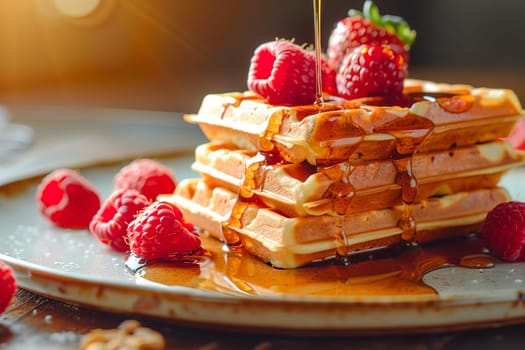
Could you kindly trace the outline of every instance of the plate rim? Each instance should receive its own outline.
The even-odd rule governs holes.
[[[436,294],[431,295],[377,296],[357,296],[335,297],[284,295],[272,295],[264,296],[229,294],[187,287],[164,286],[160,284],[139,284],[129,281],[118,281],[91,275],[89,281],[84,280],[84,275],[74,272],[61,270],[20,259],[11,255],[0,253],[0,261],[4,261],[14,269],[18,279],[19,286],[32,292],[65,302],[121,313],[131,312],[129,307],[115,306],[113,310],[106,302],[99,305],[90,293],[90,299],[82,300],[78,297],[67,296],[60,289],[62,284],[80,288],[87,285],[88,293],[96,292],[101,288],[118,295],[128,295],[128,299],[146,294],[156,295],[160,302],[172,302],[174,307],[179,308],[189,301],[189,306],[208,305],[222,305],[225,316],[231,315],[234,311],[244,307],[251,311],[256,306],[273,310],[276,315],[286,317],[286,311],[279,309],[279,305],[285,304],[285,309],[292,309],[304,315],[315,316],[316,311],[328,315],[324,309],[335,310],[340,313],[351,315],[362,309],[378,309],[388,306],[408,315],[426,309],[434,310],[434,314],[422,318],[420,324],[414,323],[410,326],[398,326],[391,318],[387,326],[365,327],[357,320],[347,320],[336,326],[327,327],[323,325],[323,319],[313,323],[304,322],[301,326],[286,323],[284,318],[276,324],[267,321],[248,327],[275,330],[280,328],[295,331],[320,331],[327,334],[352,332],[391,333],[407,333],[423,331],[448,331],[452,329],[472,329],[497,324],[525,323],[525,291],[518,289],[504,289],[482,295],[474,296],[468,294],[447,296]],[[243,327],[238,321],[232,317],[213,322],[200,318],[194,318],[180,310],[178,315],[165,314],[164,310],[151,311],[140,309],[132,311],[140,315],[216,328],[232,326]],[[483,304],[492,309],[499,316],[479,317],[477,321],[465,321],[446,319],[436,322],[432,317],[447,316],[447,310],[462,310],[475,308],[478,304]],[[88,169],[99,166],[99,164],[87,164],[81,169]],[[34,175],[21,180],[36,183]],[[23,195],[28,190],[29,186],[20,191]],[[49,290],[43,289],[47,282]]]
[[[279,333],[290,335],[325,336],[376,335],[423,333],[437,333],[525,323],[525,305],[513,315],[509,315],[515,301],[493,299],[489,304],[485,299],[485,305],[490,306],[493,313],[490,317],[482,316],[473,321],[463,319],[454,313],[458,306],[462,312],[466,307],[475,311],[481,301],[464,298],[442,299],[399,302],[395,303],[373,302],[338,302],[315,300],[272,300],[273,298],[228,297],[204,295],[194,295],[171,291],[167,288],[152,288],[141,286],[130,296],[128,286],[116,284],[110,285],[98,285],[75,278],[70,279],[71,284],[51,280],[45,277],[46,273],[39,275],[41,271],[36,270],[26,277],[34,283],[25,285],[23,277],[20,286],[34,293],[62,302],[104,311],[158,319],[171,323],[220,330],[230,330],[235,326],[235,331]],[[270,308],[270,317],[263,320],[253,318],[253,313],[268,307],[275,303],[285,304],[284,308]],[[303,315],[305,319],[317,315],[317,320],[296,325],[285,320],[290,314]],[[69,297],[61,289],[79,289],[85,298],[83,300]],[[380,316],[385,306],[394,307],[387,319],[375,324],[375,318]],[[397,322],[405,315],[414,316],[422,318],[420,323],[409,323]],[[210,313],[220,316],[212,320],[208,318],[209,313],[192,314],[196,308],[201,311],[212,310],[220,310]],[[14,266],[16,276],[27,275],[24,266]],[[153,309],[148,306],[153,303],[166,303],[169,308]],[[362,317],[361,310],[374,311],[372,316]],[[434,309],[430,316],[419,315],[420,311]],[[89,291],[82,291],[82,286],[86,284],[90,287]],[[100,295],[104,295],[106,300],[101,302]],[[317,313],[323,313],[324,317],[319,317]],[[114,299],[119,299],[118,304],[114,303]],[[275,315],[282,317],[281,321]],[[245,323],[251,319],[251,323]]]
[[[462,295],[441,295],[437,294],[409,295],[381,295],[331,296],[271,295],[231,294],[183,286],[170,286],[152,282],[142,284],[129,281],[116,281],[96,276],[90,276],[90,281],[85,281],[83,275],[75,272],[60,270],[30,262],[0,252],[0,260],[6,263],[19,273],[24,272],[31,275],[35,274],[48,276],[48,279],[57,282],[67,281],[80,284],[104,286],[109,288],[133,290],[137,292],[141,290],[161,292],[167,295],[204,298],[219,301],[245,300],[250,302],[279,303],[284,301],[290,303],[321,304],[329,303],[349,306],[353,304],[379,305],[392,304],[451,304],[476,304],[482,302],[518,302],[525,299],[525,291],[518,290],[510,288],[491,291],[490,295],[485,294],[481,295],[466,294]],[[20,286],[26,289],[31,287],[22,282]]]

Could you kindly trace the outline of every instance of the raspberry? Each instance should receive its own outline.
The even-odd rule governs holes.
[[[328,64],[328,62],[323,55],[321,59],[322,81],[322,85],[323,91],[333,96],[337,96],[338,95],[336,83],[336,76],[337,72],[332,66]]]
[[[131,252],[134,254],[147,260],[160,259],[176,260],[188,255],[202,255],[204,251],[197,233],[188,229],[193,226],[184,223],[180,210],[174,205],[168,202],[161,201],[152,203],[133,220],[128,227],[128,238]]]
[[[370,1],[366,1],[362,13],[353,9],[349,12],[350,16],[343,19],[337,22],[329,38],[327,52],[329,63],[334,69],[338,70],[346,56],[355,48],[363,44],[372,45],[390,45],[395,47],[399,54],[403,55],[405,63],[408,63],[409,56],[407,51],[410,47],[415,38],[416,34],[403,19],[397,16],[382,16],[379,12],[377,6]]]
[[[0,261],[0,314],[2,314],[5,310],[9,304],[17,288],[16,281],[12,269],[7,265]]]
[[[129,246],[127,242],[127,228],[129,224],[135,217],[138,212],[150,204],[150,200],[135,190],[117,190],[106,200],[100,209],[95,215],[91,221],[89,227],[92,234],[97,237],[100,242],[109,246],[115,250],[123,252],[129,251]]]
[[[517,123],[513,130],[511,134],[507,139],[515,149],[520,150],[525,150],[525,118],[521,118]]]
[[[248,78],[248,86],[250,90],[260,95],[272,104],[312,104],[315,100],[316,87],[315,74],[315,57],[309,52],[289,41],[281,40],[261,44],[255,51],[250,63]]]
[[[499,204],[492,210],[488,213],[483,227],[482,234],[487,243],[489,249],[497,256],[506,261],[525,261],[525,203],[513,201]]]
[[[115,175],[114,182],[114,190],[125,189],[133,189],[141,193],[151,200],[155,200],[159,194],[168,194],[174,192],[176,185],[176,181],[174,176],[170,169],[156,161],[149,159],[139,159],[133,161],[123,168]]]
[[[394,34],[390,34],[387,30],[374,26],[369,20],[358,17],[347,17],[338,22],[330,36],[327,52],[329,59],[329,63],[334,69],[338,69],[341,65],[345,57],[357,47],[364,44],[371,45],[395,45],[405,57],[405,62],[408,58],[408,52],[403,49],[403,44]]]
[[[71,169],[58,169],[47,175],[40,184],[37,190],[37,200],[40,212],[52,223],[62,228],[81,229],[87,228],[92,218],[99,208],[101,201],[98,192],[95,187],[79,174]]]
[[[340,96],[349,99],[371,96],[377,96],[398,95],[402,93],[404,79],[407,74],[406,67],[403,56],[398,54],[389,46],[367,45],[363,45],[354,49],[350,54],[346,56],[337,74],[336,79],[337,89]]]

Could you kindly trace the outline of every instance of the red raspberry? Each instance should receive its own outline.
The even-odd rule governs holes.
[[[363,44],[372,45],[389,45],[395,47],[397,51],[396,53],[403,55],[405,63],[408,63],[409,56],[407,51],[415,38],[415,32],[411,30],[406,22],[399,17],[395,16],[381,16],[377,7],[368,0],[364,5],[363,13],[353,10],[350,11],[350,16],[338,21],[330,36],[327,51],[329,63],[334,69],[338,70],[346,56],[355,48]]]
[[[338,95],[336,83],[336,77],[337,71],[330,65],[328,63],[327,59],[322,55],[321,63],[322,69],[321,67],[322,73],[322,84],[323,92],[330,94],[328,95],[336,96]]]
[[[497,256],[506,261],[525,261],[525,203],[512,201],[499,204],[493,210],[488,213],[483,227],[482,234],[487,243],[489,249]]]
[[[370,45],[391,45],[395,47],[399,54],[403,54],[406,63],[408,59],[408,52],[404,49],[404,45],[395,35],[390,33],[386,30],[373,25],[369,20],[358,17],[348,17],[339,21],[330,36],[327,52],[329,59],[329,63],[334,69],[338,69],[341,65],[345,57],[357,47],[365,44]]]
[[[17,288],[17,286],[13,271],[9,266],[0,261],[0,314],[2,314],[5,310],[9,304]]]
[[[326,55],[321,55],[321,64],[322,86],[322,92],[326,93],[333,96],[337,96],[336,80],[335,80],[337,71],[329,65],[327,60]],[[310,56],[311,54],[315,62],[315,51],[306,51]],[[313,68],[316,69],[316,67]]]
[[[141,193],[151,200],[155,200],[159,194],[168,194],[174,192],[176,185],[176,180],[171,170],[158,162],[150,159],[140,159],[133,161],[118,172],[114,179],[114,190],[125,189],[133,189]]]
[[[127,242],[127,228],[130,222],[134,219],[138,212],[150,204],[150,200],[135,190],[117,190],[108,198],[90,222],[90,231],[104,244],[108,245],[115,250],[124,252],[129,250],[129,246]]]
[[[515,149],[520,150],[525,150],[525,118],[521,118],[517,123],[513,130],[511,134],[507,139]]]
[[[398,95],[402,93],[404,80],[407,74],[406,67],[403,56],[397,54],[389,46],[363,45],[355,49],[348,55],[345,58],[336,77],[337,90],[340,96],[349,99],[371,96],[377,96]]]
[[[58,226],[63,228],[80,229],[87,228],[92,218],[99,208],[101,201],[98,192],[95,187],[79,174],[71,169],[58,169],[47,175],[40,184],[37,190],[37,198],[39,210],[49,221]]]
[[[248,86],[250,90],[260,95],[272,104],[312,104],[315,100],[316,87],[315,74],[315,57],[309,52],[289,41],[281,40],[261,44],[255,51],[250,63],[248,78]]]
[[[128,238],[131,252],[134,254],[147,260],[160,259],[176,260],[183,256],[190,255],[202,255],[204,251],[197,233],[188,229],[193,226],[184,223],[179,209],[171,203],[159,201],[151,204],[132,221],[128,227]]]

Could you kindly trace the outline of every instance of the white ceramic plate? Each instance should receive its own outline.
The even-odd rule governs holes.
[[[13,266],[20,286],[40,294],[64,301],[115,312],[145,315],[180,322],[220,328],[229,327],[277,331],[315,332],[320,334],[379,333],[429,331],[471,328],[525,321],[525,263],[499,264],[489,269],[469,269],[457,267],[439,269],[426,275],[424,281],[438,291],[438,295],[410,296],[385,295],[381,296],[306,297],[290,295],[255,296],[212,292],[206,290],[147,283],[128,271],[124,265],[124,255],[102,247],[87,231],[70,231],[53,228],[37,214],[34,197],[36,181],[29,181],[3,187],[0,197],[0,259]],[[89,167],[81,172],[96,185],[106,197],[111,190],[112,177],[123,164]],[[503,182],[511,191],[514,197],[523,197],[525,168],[508,173]],[[162,160],[174,169],[180,178],[191,175],[188,168],[194,156],[190,155]]]

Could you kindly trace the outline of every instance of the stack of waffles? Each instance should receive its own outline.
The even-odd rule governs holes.
[[[486,213],[499,203],[509,200],[507,192],[497,184],[506,171],[523,163],[524,157],[504,140],[523,113],[518,100],[513,91],[407,80],[402,103],[394,103],[383,98],[368,98],[350,101],[330,100],[321,105],[293,106],[272,106],[253,93],[212,94],[205,97],[198,114],[186,116],[186,120],[201,127],[210,142],[197,147],[193,167],[201,178],[181,181],[174,194],[161,199],[176,203],[190,221],[202,230],[232,246],[241,245],[249,252],[277,268],[294,268],[318,261],[336,258],[345,261],[354,254],[371,252],[402,243],[417,244],[479,232]]]

